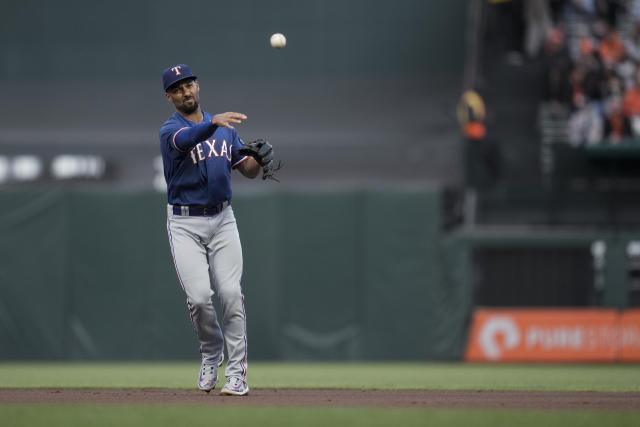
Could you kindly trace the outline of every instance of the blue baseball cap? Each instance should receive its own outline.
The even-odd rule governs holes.
[[[170,86],[179,81],[186,79],[197,79],[197,78],[186,64],[177,64],[177,65],[170,67],[163,71],[162,79],[165,93]]]

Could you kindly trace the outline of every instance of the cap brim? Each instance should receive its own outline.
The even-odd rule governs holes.
[[[180,82],[188,79],[195,80],[197,79],[197,76],[193,75],[185,77],[176,80],[170,83],[165,89],[165,91],[168,91],[171,87]]]

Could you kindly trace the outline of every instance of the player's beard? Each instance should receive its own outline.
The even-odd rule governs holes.
[[[189,106],[184,103],[179,107],[178,108],[181,112],[187,115],[191,114],[197,111],[199,104],[196,98],[194,96],[193,100],[193,104]]]

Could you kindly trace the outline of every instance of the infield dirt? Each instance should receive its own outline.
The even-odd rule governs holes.
[[[508,408],[531,409],[640,409],[640,393],[586,392],[466,391],[404,390],[302,389],[252,389],[249,395],[241,397],[219,395],[217,389],[208,394],[197,390],[168,389],[85,389],[33,388],[31,389],[0,389],[0,403],[47,403],[64,404],[87,403],[112,404],[205,405],[254,406],[356,406],[395,407],[452,408]]]

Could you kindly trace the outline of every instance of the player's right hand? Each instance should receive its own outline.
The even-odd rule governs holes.
[[[234,129],[231,123],[236,124],[241,124],[242,120],[246,120],[247,116],[241,113],[233,112],[227,112],[219,114],[213,116],[211,123],[214,125],[226,127],[230,129]]]

